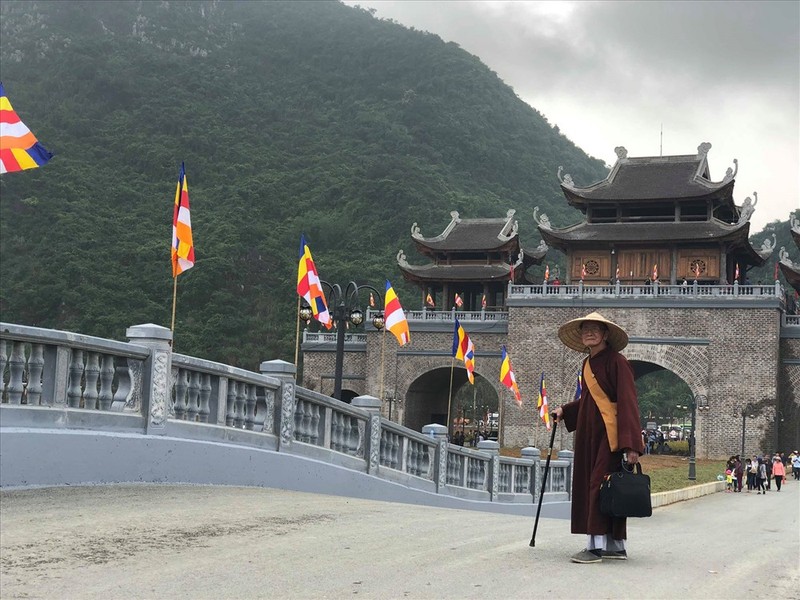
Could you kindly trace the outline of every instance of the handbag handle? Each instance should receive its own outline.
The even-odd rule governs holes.
[[[630,468],[628,468],[628,463],[622,458],[621,464],[623,471],[633,473],[635,469],[637,474],[641,475],[642,473],[641,463],[639,462],[630,465]]]

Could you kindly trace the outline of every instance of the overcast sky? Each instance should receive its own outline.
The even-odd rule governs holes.
[[[701,141],[713,144],[709,156],[712,181],[720,181],[735,157],[740,162],[733,198],[739,205],[756,190],[759,199],[751,223],[751,234],[760,231],[769,221],[788,220],[790,211],[800,207],[800,1],[721,2],[661,2],[405,1],[357,0],[344,3],[376,9],[376,18],[392,19],[405,26],[431,32],[475,55],[514,89],[519,97],[536,109],[588,154],[613,165],[616,145],[626,147],[630,156],[659,156],[662,124],[663,128],[663,154],[695,154]]]

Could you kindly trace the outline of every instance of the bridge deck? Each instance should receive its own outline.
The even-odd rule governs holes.
[[[503,598],[596,598],[645,596],[649,598],[796,598],[800,584],[798,510],[800,483],[791,480],[780,494],[718,494],[657,509],[651,519],[632,520],[629,527],[631,561],[590,565],[572,565],[567,558],[582,547],[584,537],[570,535],[567,520],[545,518],[539,525],[536,548],[528,547],[533,521],[528,517],[461,511],[258,488],[133,485],[0,491],[3,513],[0,529],[0,595],[4,598],[32,597],[113,598]],[[757,513],[764,518],[745,519]]]

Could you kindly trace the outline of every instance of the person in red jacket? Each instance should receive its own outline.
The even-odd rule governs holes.
[[[780,456],[776,454],[772,460],[772,473],[776,486],[778,492],[780,492],[782,485],[784,479],[786,474],[784,466]]]
[[[589,354],[583,363],[583,389],[579,399],[557,408],[554,412],[555,421],[563,421],[568,431],[575,431],[571,518],[571,533],[587,535],[587,547],[570,558],[575,563],[595,563],[607,559],[627,560],[626,541],[626,519],[609,517],[600,513],[599,492],[602,480],[607,473],[622,470],[624,460],[629,465],[637,463],[640,455],[644,450],[641,433],[641,423],[633,370],[629,362],[620,352],[628,344],[628,336],[623,329],[595,311],[587,316],[569,321],[560,328],[558,334],[563,343],[571,349]]]

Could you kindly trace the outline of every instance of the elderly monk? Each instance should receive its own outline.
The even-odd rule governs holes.
[[[641,432],[641,424],[633,370],[628,360],[619,353],[628,344],[628,337],[623,329],[596,311],[587,316],[569,321],[559,329],[559,337],[566,346],[576,351],[589,353],[582,366],[583,382],[580,399],[563,405],[554,411],[555,420],[564,422],[568,431],[575,431],[574,477],[572,486],[571,531],[577,534],[587,534],[587,547],[570,558],[577,563],[597,563],[605,559],[626,560],[626,519],[601,515],[599,504],[599,491],[605,474],[623,469],[623,461],[635,465],[644,449]]]

